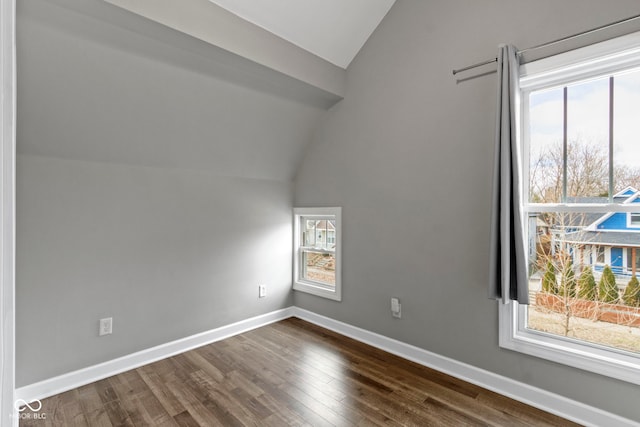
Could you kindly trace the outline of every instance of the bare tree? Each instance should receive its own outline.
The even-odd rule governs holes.
[[[616,190],[621,190],[627,186],[631,186],[637,189],[640,189],[640,168],[633,168],[626,165],[616,165],[614,169],[614,178],[616,185]]]
[[[607,194],[608,188],[608,153],[604,151],[603,144],[587,143],[577,140],[567,143],[567,197],[603,196]],[[562,144],[558,142],[541,151],[538,156],[531,161],[530,168],[530,185],[531,199],[538,202],[556,203],[561,201],[563,190],[563,149]],[[630,174],[632,171],[626,171],[625,175]]]
[[[567,148],[567,197],[585,197],[604,196],[608,195],[609,165],[608,151],[605,144],[587,142],[577,139],[568,143]],[[532,159],[530,165],[530,196],[532,201],[546,203],[556,203],[561,201],[563,189],[563,150],[561,141],[549,146]],[[614,167],[614,190],[619,191],[629,186],[640,189],[640,167],[632,167],[624,164],[616,163]]]

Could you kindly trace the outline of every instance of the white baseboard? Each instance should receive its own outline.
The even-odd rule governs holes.
[[[567,398],[493,373],[428,351],[333,319],[293,306],[293,316],[325,328],[409,360],[495,392],[545,411],[586,426],[639,427],[639,423],[582,403]]]
[[[428,351],[297,307],[289,307],[168,343],[96,365],[16,389],[14,398],[29,402],[35,399],[43,399],[159,360],[291,317],[296,317],[396,355],[506,396],[586,426],[639,427],[639,423],[582,403],[567,398]]]
[[[15,389],[14,400],[22,399],[27,402],[37,399],[42,399],[142,366],[205,345],[272,323],[292,317],[293,313],[293,307],[289,307],[211,330],[144,350],[112,360]]]

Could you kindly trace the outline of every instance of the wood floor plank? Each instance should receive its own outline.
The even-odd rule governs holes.
[[[438,400],[428,397],[423,403],[424,407],[428,409],[442,424],[449,425],[453,425],[461,427],[466,426],[483,426],[488,424],[480,419],[459,410]]]
[[[175,425],[174,420],[166,410],[162,404],[150,390],[140,393],[136,396],[144,410],[145,415],[148,415],[151,420],[152,425]]]
[[[138,369],[138,371],[142,379],[148,386],[150,390],[158,400],[170,416],[174,417],[179,414],[185,412],[185,408],[168,388],[167,384],[171,383],[171,379],[165,379],[149,365]]]
[[[449,406],[469,417],[479,418],[482,422],[494,425],[509,425],[510,417],[500,410],[484,406],[475,399],[483,389],[414,363],[376,349],[369,349],[364,357],[362,350],[350,355],[352,350],[359,348],[367,349],[366,345],[293,318],[292,323],[303,324],[301,329],[295,329],[291,331],[300,341],[304,341],[306,330],[314,331],[321,329],[319,334],[314,333],[308,338],[315,340],[326,340],[333,346],[336,340],[345,341],[346,345],[342,345],[342,353],[358,363],[352,365],[354,370],[366,373],[363,378],[368,378],[367,373],[375,376],[382,371],[386,374],[381,377],[381,381],[393,390],[399,401],[409,399],[421,404],[429,396],[437,401],[447,400]],[[283,322],[277,326],[281,328],[289,327]],[[411,392],[416,390],[420,391],[416,394]],[[515,416],[513,422],[518,422]]]
[[[557,421],[557,416],[541,411],[537,410],[528,405],[516,401],[485,389],[477,398],[478,404],[489,406],[501,411],[510,416],[522,421],[524,424],[529,425],[537,423],[543,423],[552,424]]]
[[[269,360],[269,369],[282,378],[291,383],[302,385],[307,389],[314,388],[322,393],[326,394],[331,398],[338,401],[344,398],[344,394],[339,387],[335,387],[333,383],[336,377],[340,375],[337,371],[331,369],[329,374],[326,368],[320,363],[307,362],[289,355],[285,355],[272,352],[268,347],[262,347],[263,342],[256,340],[255,343],[265,351],[271,353],[273,357]]]
[[[113,426],[122,426],[133,427],[134,425],[129,416],[120,403],[116,399],[108,402],[104,405],[107,415],[110,421]]]
[[[241,390],[248,395],[254,398],[260,396],[265,392],[261,389],[247,376],[251,374],[249,373],[236,370],[235,371],[229,372],[226,377],[226,381],[233,390]]]
[[[145,419],[143,414],[144,410],[138,400],[128,382],[124,374],[120,374],[108,379],[114,391],[118,397],[118,401],[121,402],[122,409],[125,411],[134,425],[139,425]],[[147,420],[151,421],[150,417],[147,416]]]
[[[272,415],[273,411],[256,399],[261,395],[253,396],[244,389],[242,388],[236,388],[230,391],[238,402],[242,402],[244,407],[254,415],[254,419],[262,420]]]
[[[332,362],[343,364],[342,374],[348,377],[360,384],[368,386],[373,389],[383,393],[390,393],[399,390],[407,384],[400,381],[395,378],[391,384],[391,387],[384,384],[385,380],[390,376],[382,376],[382,383],[373,378],[377,376],[380,377],[379,373],[381,369],[389,370],[389,365],[382,366],[371,362],[368,357],[358,359],[355,363],[343,354],[341,358],[334,358]],[[410,422],[411,416],[401,408],[397,408],[392,404],[385,407],[387,417],[392,417],[397,421],[404,423]],[[422,403],[427,396],[424,391],[415,397],[416,403]],[[428,414],[422,413],[422,416],[428,418]],[[372,367],[367,367],[366,364],[373,365]],[[300,342],[305,342],[305,340],[297,340]],[[412,378],[406,378],[409,382]],[[379,358],[378,362],[384,361]],[[406,374],[405,377],[410,377]]]
[[[199,425],[197,421],[187,412],[189,411],[184,411],[180,413],[175,415],[174,418],[177,424],[181,427],[199,427]]]
[[[186,357],[188,361],[199,369],[205,372],[209,376],[218,382],[221,382],[225,380],[225,375],[219,370],[211,363],[205,358],[196,352],[188,352],[184,353],[184,357]]]
[[[137,426],[146,425],[153,425],[154,422],[163,422],[162,418],[158,419],[157,414],[150,414],[147,409],[146,396],[152,393],[151,389],[147,388],[136,370],[132,370],[108,379],[111,384],[123,409],[128,415],[132,423]]]
[[[225,422],[234,425],[242,425],[251,424],[256,418],[243,402],[236,399],[236,398],[225,385],[216,382],[214,378],[208,377],[204,371],[195,371],[191,376],[194,386],[194,392],[201,396],[206,396],[206,401],[210,409],[215,409],[220,418],[221,417],[230,420]]]
[[[86,414],[86,418],[88,426],[103,427],[113,427],[113,425],[110,421],[107,412],[105,408],[101,407],[101,408],[93,410],[87,413]]]
[[[343,411],[343,406],[339,404],[343,394],[339,392],[332,394],[326,392],[326,385],[322,387],[312,381],[306,380],[281,357],[272,352],[265,352],[263,348],[250,339],[246,339],[242,345],[246,352],[252,351],[251,358],[257,363],[263,363],[280,378],[286,379],[277,387],[286,393],[317,415],[335,425],[353,425],[360,418],[349,411]]]
[[[88,422],[86,417],[82,410],[79,400],[77,398],[77,393],[75,390],[61,394],[66,396],[62,403],[62,413],[60,421],[55,412],[52,417],[53,425],[61,425],[73,427],[87,426]],[[47,412],[48,417],[49,412]]]
[[[273,414],[263,419],[264,425],[284,426],[307,427],[311,425],[302,417],[294,411],[285,403],[279,401],[268,392],[258,397],[255,399]]]
[[[508,398],[298,319],[292,318],[260,328],[90,384],[43,400],[43,410],[48,413],[47,421],[21,420],[20,426],[185,426],[189,427],[234,426],[294,426],[298,427],[323,426],[575,426],[575,424]]]
[[[192,389],[187,382],[181,386],[176,385],[172,387],[172,391],[176,397],[186,409],[191,416],[199,425],[204,426],[208,423],[212,425],[228,425],[223,423],[223,421],[202,402],[200,397],[193,393]]]
[[[83,410],[86,413],[93,413],[97,411],[104,411],[103,407],[104,403],[100,397],[99,393],[96,387],[97,383],[94,383],[78,388],[78,397]]]

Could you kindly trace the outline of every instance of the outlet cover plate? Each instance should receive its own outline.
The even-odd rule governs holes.
[[[110,318],[106,318],[100,319],[99,330],[99,335],[101,336],[105,335],[112,334],[112,324],[113,320],[110,316]]]

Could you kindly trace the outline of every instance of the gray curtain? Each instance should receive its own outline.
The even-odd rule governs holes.
[[[521,208],[522,192],[521,182],[522,178],[520,149],[517,140],[519,124],[519,91],[518,82],[519,65],[516,47],[508,45],[500,45],[498,56],[498,92],[496,134],[494,164],[492,206],[490,236],[490,275],[489,292],[490,298],[499,299],[506,303],[510,300],[516,300],[522,304],[528,304],[528,277],[524,235],[524,222]]]

